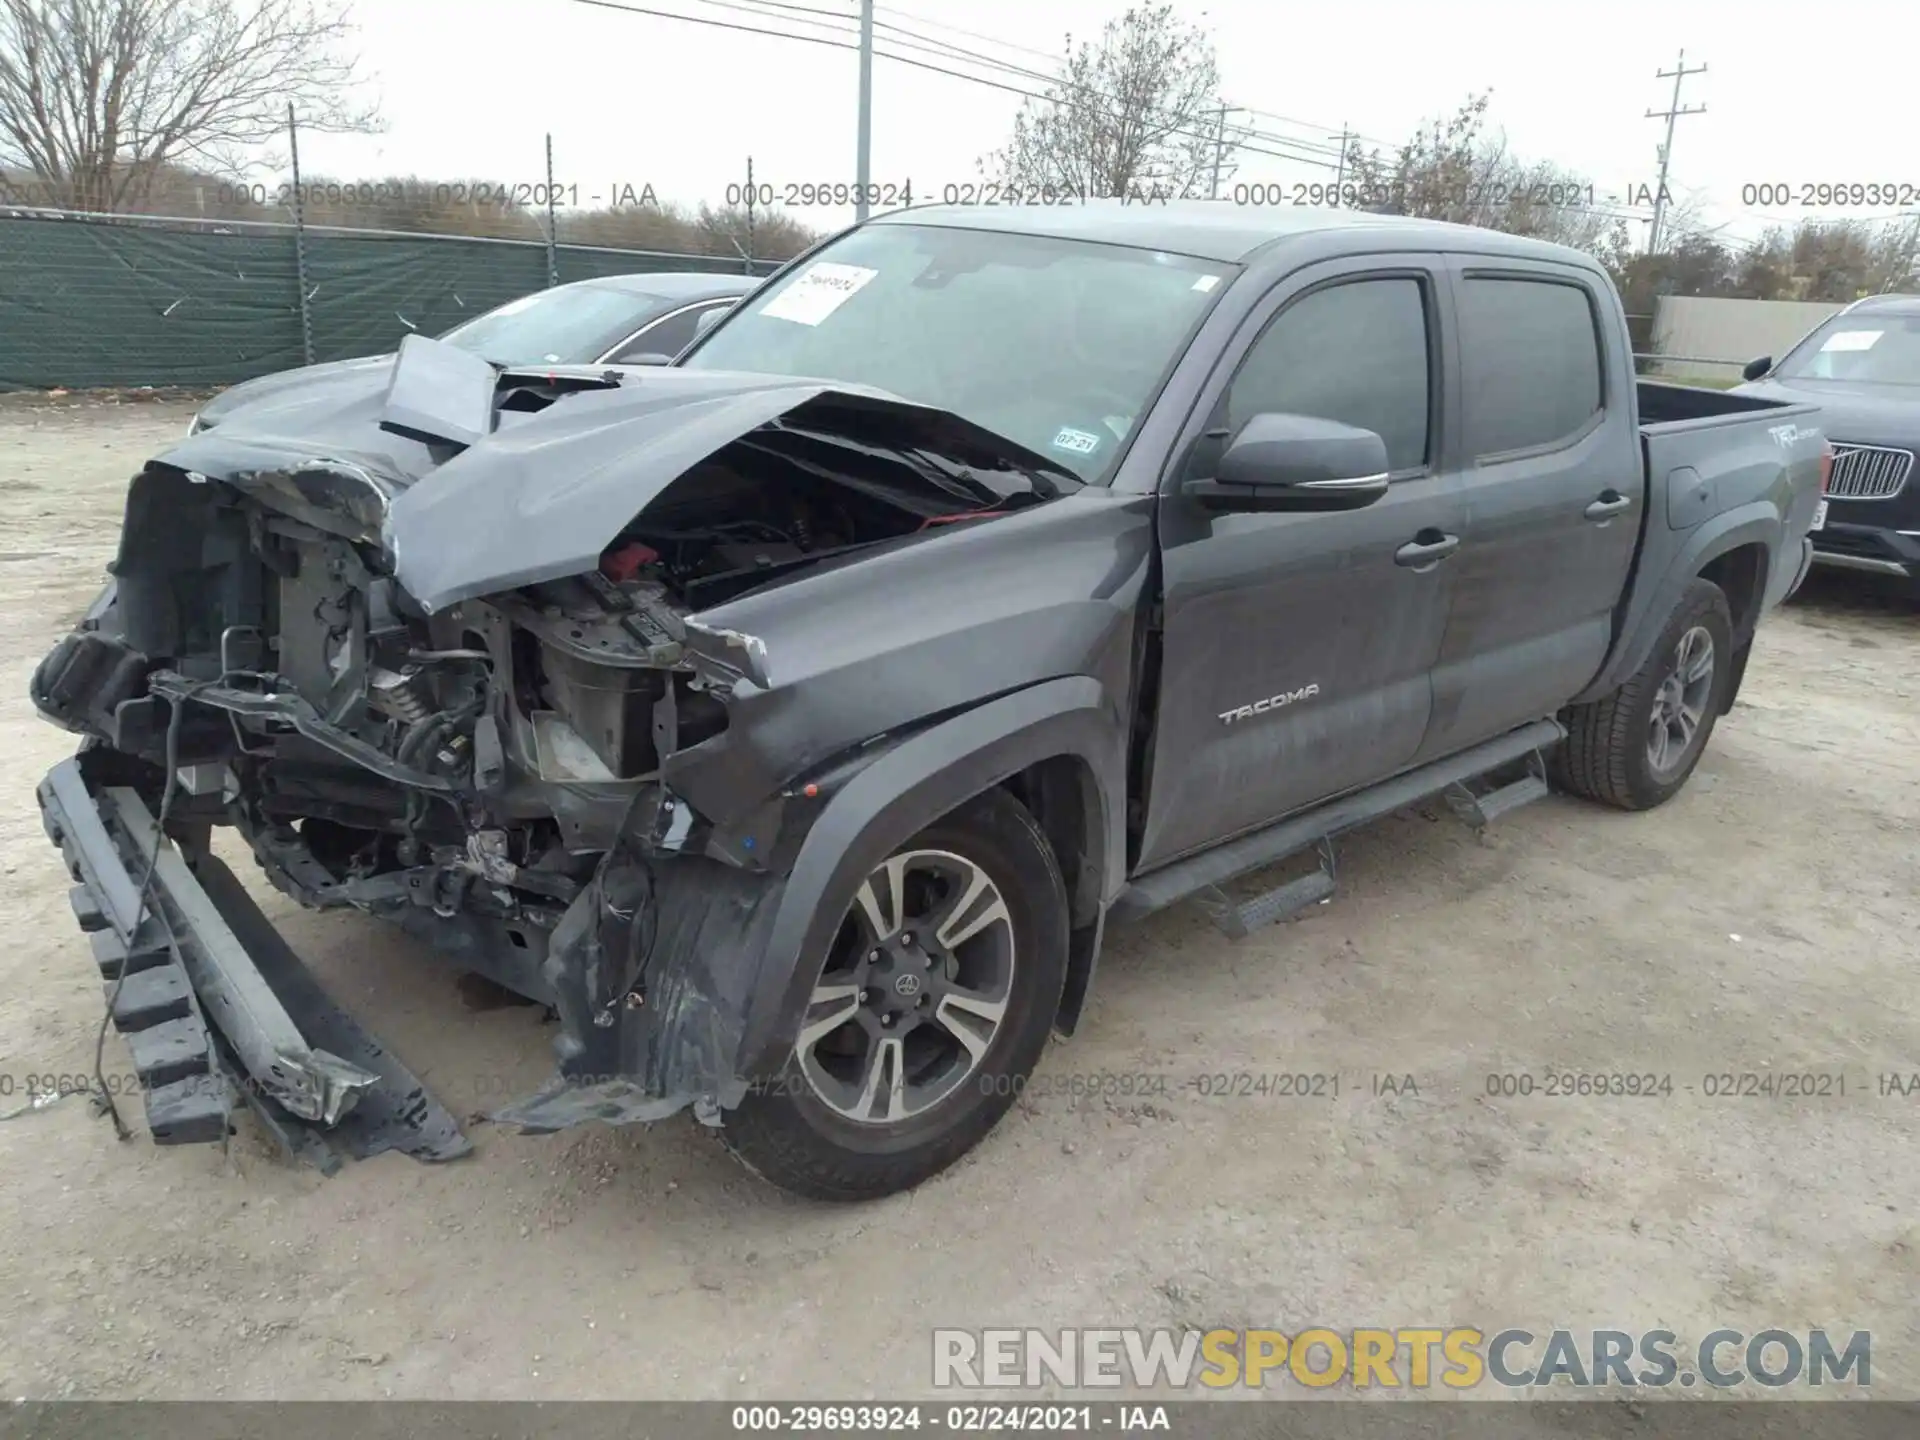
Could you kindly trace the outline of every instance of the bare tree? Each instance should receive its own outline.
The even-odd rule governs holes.
[[[354,31],[342,0],[0,0],[0,166],[21,170],[59,204],[111,211],[139,200],[162,172],[187,168],[232,173],[251,150],[283,134],[290,101],[304,128],[334,131],[377,129],[376,112],[356,104],[358,61],[349,45]]]
[[[1170,3],[1136,5],[1104,26],[1098,41],[1075,43],[1069,34],[1061,77],[1048,87],[1045,99],[1024,101],[1008,144],[981,160],[981,172],[1009,187],[1082,197],[1183,198],[1206,195],[1218,153],[1218,72],[1212,41],[1205,31],[1179,20]]]
[[[1631,244],[1624,221],[1599,207],[1595,187],[1580,174],[1547,161],[1524,162],[1509,151],[1503,135],[1487,132],[1488,92],[1470,96],[1452,116],[1424,126],[1391,154],[1353,145],[1346,155],[1346,180],[1361,207],[1471,225],[1540,238],[1586,250],[1617,270],[1625,261]]]
[[[1741,265],[1739,293],[1770,298],[1849,302],[1866,295],[1914,288],[1920,281],[1916,268],[1920,242],[1915,220],[1903,219],[1890,226],[1859,218],[1830,221],[1806,220],[1790,231],[1778,227],[1770,229],[1749,249]]]
[[[1887,227],[1877,238],[1869,280],[1872,293],[1912,292],[1920,288],[1920,214],[1915,214]]]
[[[692,248],[703,254],[732,256],[745,260],[787,259],[814,244],[820,237],[784,209],[774,208],[757,209],[751,214],[742,206],[713,207],[702,203],[693,221]]]

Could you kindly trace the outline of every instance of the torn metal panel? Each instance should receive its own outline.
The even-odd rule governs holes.
[[[1007,493],[1059,494],[1080,484],[1053,463],[958,417],[877,392],[764,376],[657,369],[607,392],[574,394],[534,416],[503,422],[490,442],[451,459],[395,500],[386,533],[397,580],[431,613],[468,598],[589,571],[630,520],[680,477],[733,442],[771,423],[844,435],[946,453]],[[968,495],[975,506],[993,499],[992,491]],[[949,510],[964,508],[958,492]]]

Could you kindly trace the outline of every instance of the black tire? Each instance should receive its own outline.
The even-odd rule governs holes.
[[[918,1185],[947,1167],[982,1140],[1010,1107],[1046,1047],[1063,989],[1068,948],[1068,900],[1056,860],[1041,828],[1023,805],[998,788],[934,823],[899,851],[940,850],[963,856],[988,874],[1006,902],[1015,957],[1004,1014],[985,1051],[960,1086],[918,1114],[887,1123],[850,1119],[826,1104],[806,1078],[796,1053],[777,1081],[756,1087],[722,1122],[721,1139],[734,1156],[760,1176],[784,1190],[809,1198],[840,1201],[877,1199]]]
[[[1706,747],[1725,698],[1733,660],[1731,615],[1724,593],[1710,581],[1695,578],[1688,586],[1652,651],[1639,670],[1610,695],[1591,703],[1569,707],[1562,716],[1569,736],[1553,757],[1551,776],[1560,789],[1627,810],[1647,810],[1665,802],[1683,787]],[[1697,628],[1705,630],[1712,643],[1712,671],[1702,717],[1685,746],[1665,767],[1655,767],[1648,744],[1664,683],[1670,683],[1680,642]]]

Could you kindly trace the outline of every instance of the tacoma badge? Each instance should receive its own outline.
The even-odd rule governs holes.
[[[1315,683],[1290,692],[1281,693],[1259,701],[1220,713],[1218,718],[1225,724],[1231,724],[1239,720],[1270,712],[1300,701],[1312,698],[1319,694],[1319,685]]]

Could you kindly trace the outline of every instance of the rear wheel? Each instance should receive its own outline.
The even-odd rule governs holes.
[[[1734,657],[1731,618],[1724,593],[1709,580],[1692,580],[1655,647],[1639,670],[1608,697],[1566,711],[1569,735],[1554,757],[1554,780],[1565,790],[1629,810],[1644,810],[1665,802],[1684,786],[1705,748],[1723,703]]]
[[[1051,848],[1028,810],[998,789],[937,822],[882,862],[857,891],[821,968],[786,1068],[777,1081],[759,1087],[723,1120],[722,1140],[749,1167],[783,1189],[816,1198],[846,1200],[875,1198],[913,1187],[948,1166],[984,1137],[1010,1105],[1044,1049],[1062,991],[1067,947],[1066,893]]]

